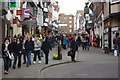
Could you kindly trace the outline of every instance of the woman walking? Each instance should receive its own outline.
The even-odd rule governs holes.
[[[13,55],[14,51],[14,50],[15,46],[14,48],[15,44],[14,42],[13,42],[11,37],[9,37],[10,45],[9,43],[8,49],[10,54]],[[12,65],[12,60],[10,58],[9,67],[10,69]]]
[[[41,46],[41,42],[39,41],[37,36],[35,36],[34,47],[34,57],[33,64],[37,63],[36,62],[36,58],[38,55],[39,63],[41,63],[40,50]]]
[[[63,36],[64,36],[63,39],[63,48],[66,49],[67,42],[67,38],[65,33]]]
[[[49,51],[52,50],[51,44],[50,43],[48,37],[46,37],[45,41],[44,41],[41,49],[42,49],[45,55],[45,64],[48,64],[48,61]]]
[[[9,53],[8,47],[9,43],[9,38],[6,38],[3,44],[2,45],[2,56],[4,63],[4,74],[8,74],[9,66],[9,61],[10,61],[8,53]]]
[[[21,68],[21,62],[22,50],[22,44],[19,37],[18,36],[17,41],[15,44],[15,50],[14,57],[15,57],[13,65],[13,69],[17,68],[16,67],[17,60],[18,58],[18,68]]]
[[[34,43],[28,35],[28,39],[25,43],[25,50],[27,54],[27,66],[28,68],[30,64],[31,66],[31,52],[34,48]]]

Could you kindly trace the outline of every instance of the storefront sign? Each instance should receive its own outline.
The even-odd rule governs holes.
[[[24,18],[29,18],[30,16],[30,8],[25,8],[24,11]]]
[[[32,19],[35,20],[36,20],[37,16],[33,16]]]
[[[17,15],[22,15],[22,10],[17,10],[17,14],[16,12]]]
[[[11,9],[16,8],[16,0],[10,0],[10,1],[9,5],[11,6],[9,6],[10,8]]]

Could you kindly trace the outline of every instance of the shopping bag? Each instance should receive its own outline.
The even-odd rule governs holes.
[[[117,50],[114,50],[114,56],[117,56]]]
[[[68,51],[68,56],[73,56],[73,55],[72,51]]]
[[[68,47],[68,45],[66,45],[66,50]]]
[[[9,54],[11,53],[8,53],[9,57],[9,59],[14,60],[14,58],[13,53]]]

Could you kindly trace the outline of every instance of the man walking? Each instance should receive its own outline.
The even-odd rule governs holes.
[[[70,50],[72,51],[73,55],[71,56],[71,60],[75,62],[76,62],[75,59],[75,54],[78,49],[77,41],[77,37],[75,35],[74,37],[70,44]]]

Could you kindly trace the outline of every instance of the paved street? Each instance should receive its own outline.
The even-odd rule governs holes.
[[[57,48],[56,48],[51,52],[50,57],[50,61],[49,65],[45,65],[44,62],[44,58],[42,58],[42,62],[41,64],[31,65],[31,66],[27,68],[26,65],[22,65],[21,69],[16,68],[15,70],[11,69],[10,70],[8,75],[4,75],[3,73],[3,78],[117,78],[118,76],[118,57],[114,57],[112,54],[106,55],[108,54],[103,54],[103,50],[96,48],[91,48],[90,51],[82,51],[80,48],[79,52],[76,53],[76,60],[81,62],[69,63],[63,64],[50,67],[46,68],[45,69],[41,71],[44,67],[55,64],[66,62],[70,61],[70,59],[67,55],[67,51],[65,50],[63,50],[63,60],[57,61],[52,60],[52,55],[55,53],[57,53]]]

